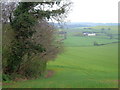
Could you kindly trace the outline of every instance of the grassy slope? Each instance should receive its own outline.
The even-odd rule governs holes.
[[[110,88],[117,87],[118,63],[118,49],[117,44],[110,44],[102,46],[93,46],[93,42],[95,41],[103,43],[109,42],[113,42],[115,40],[113,39],[107,39],[103,37],[100,38],[96,37],[77,37],[69,36],[74,33],[72,32],[70,32],[67,40],[65,40],[65,47],[66,45],[64,54],[59,55],[57,59],[54,61],[48,63],[48,69],[51,69],[55,71],[55,73],[52,77],[48,78],[46,78],[42,77],[38,79],[25,81],[17,82],[12,82],[12,84],[3,86],[3,87],[22,88],[79,88],[95,88],[93,87],[97,88],[99,87]],[[97,29],[102,28],[100,27],[94,27]],[[82,46],[86,45],[86,47],[78,47],[84,45]],[[115,32],[112,33],[116,33],[116,29],[115,30]],[[110,30],[113,31],[114,31],[114,30]]]
[[[46,78],[42,78],[34,80],[29,80],[27,81],[14,83],[13,85],[3,86],[6,87],[11,87],[15,88],[19,87],[26,88],[48,88],[58,88],[62,87],[67,88],[76,88],[81,87],[79,88],[93,87],[91,88],[98,87],[117,87],[117,65],[117,55],[118,57],[117,51],[118,49],[116,48],[117,44],[114,44],[110,45],[95,47],[67,47],[64,54],[59,55],[56,61],[50,62],[48,64],[48,69],[56,70],[55,71],[55,75],[54,73],[53,77],[45,79]]]

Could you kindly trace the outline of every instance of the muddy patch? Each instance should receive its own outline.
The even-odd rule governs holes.
[[[46,75],[43,77],[48,78],[49,78],[53,76],[55,73],[53,70],[48,70]]]

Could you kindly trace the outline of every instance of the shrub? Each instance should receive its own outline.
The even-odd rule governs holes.
[[[10,81],[11,79],[11,77],[10,76],[6,74],[2,74],[2,80],[5,81]]]
[[[20,71],[19,69],[19,73],[28,78],[36,78],[41,76],[44,72],[46,68],[46,61],[38,59],[38,55],[36,58],[36,56],[32,59],[33,60],[26,63],[27,64],[22,65]]]

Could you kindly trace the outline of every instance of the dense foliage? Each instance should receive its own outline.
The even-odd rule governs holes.
[[[20,2],[17,7],[14,11],[13,13],[13,17],[10,18],[10,26],[12,29],[13,34],[14,32],[13,38],[10,43],[8,53],[6,57],[7,57],[5,64],[3,64],[3,73],[4,73],[11,76],[14,74],[20,74],[28,78],[29,77],[36,77],[42,74],[45,70],[47,61],[52,60],[55,58],[60,51],[61,50],[61,46],[60,42],[57,41],[55,35],[55,30],[54,26],[53,26],[46,21],[50,19],[50,18],[59,16],[64,14],[65,12],[65,7],[63,7],[64,5],[60,8],[55,10],[43,10],[39,8],[35,9],[36,6],[49,5],[54,5],[54,4],[58,5],[61,3],[53,2],[30,2]],[[3,55],[5,54],[4,52]],[[66,5],[67,6],[68,6],[67,4]]]

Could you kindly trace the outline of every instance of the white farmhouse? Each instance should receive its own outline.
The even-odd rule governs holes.
[[[86,34],[89,36],[96,36],[96,33],[88,33],[90,34]]]
[[[94,33],[84,32],[83,35],[86,36],[96,36],[96,33]]]

